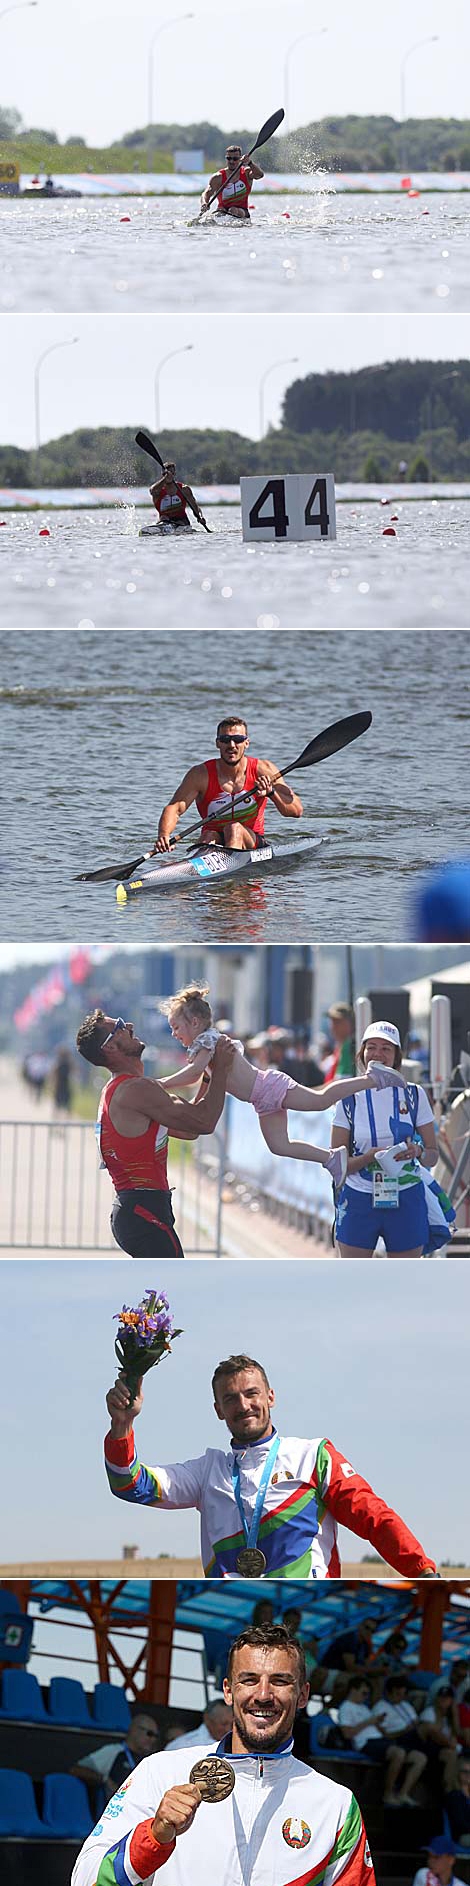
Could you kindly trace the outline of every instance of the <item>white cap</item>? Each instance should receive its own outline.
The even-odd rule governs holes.
[[[366,1029],[363,1037],[363,1041],[374,1039],[379,1039],[391,1042],[396,1047],[401,1048],[401,1043],[399,1031],[393,1024],[385,1021],[372,1022]]]

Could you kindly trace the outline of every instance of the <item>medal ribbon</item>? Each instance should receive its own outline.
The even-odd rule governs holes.
[[[247,1521],[242,1504],[240,1488],[240,1460],[236,1458],[232,1474],[232,1485],[236,1502],[241,1519],[246,1543],[250,1547],[256,1547],[263,1508],[265,1500],[265,1496],[280,1445],[280,1436],[276,1434],[265,1461],[257,1494],[251,1522]]]

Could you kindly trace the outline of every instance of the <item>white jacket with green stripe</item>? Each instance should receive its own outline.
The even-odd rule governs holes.
[[[376,1886],[360,1809],[350,1790],[326,1778],[293,1757],[290,1744],[273,1756],[232,1755],[224,1743],[210,1751],[228,1759],[235,1772],[235,1788],[225,1801],[200,1804],[191,1828],[168,1847],[159,1846],[152,1833],[152,1822],[163,1795],[170,1787],[188,1782],[195,1757],[200,1758],[200,1749],[167,1750],[143,1761],[110,1801],[100,1822],[84,1844],[73,1871],[71,1886],[140,1886],[162,1875],[161,1886],[274,1886],[337,1886]]]
[[[341,1575],[337,1538],[338,1521],[374,1546],[387,1563],[404,1577],[416,1577],[436,1568],[400,1517],[372,1489],[328,1439],[282,1438],[266,1496],[257,1540],[266,1560],[266,1576],[325,1579]],[[233,1442],[227,1453],[212,1448],[196,1459],[153,1468],[143,1465],[137,1454],[133,1432],[123,1440],[108,1434],[105,1444],[106,1467],[112,1492],[123,1500],[169,1510],[195,1507],[201,1514],[201,1554],[205,1575],[212,1578],[237,1576],[237,1557],[246,1542],[231,1480],[237,1457],[240,1465],[240,1496],[247,1523],[251,1519],[266,1457],[274,1431],[257,1443],[240,1447]]]

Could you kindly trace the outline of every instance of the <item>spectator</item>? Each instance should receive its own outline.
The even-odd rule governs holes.
[[[410,1791],[421,1775],[426,1765],[426,1755],[417,1749],[410,1751],[394,1736],[392,1740],[381,1734],[370,1709],[368,1683],[362,1677],[352,1677],[348,1686],[347,1698],[341,1703],[338,1713],[338,1722],[344,1738],[359,1752],[366,1752],[368,1760],[375,1764],[385,1761],[384,1790],[384,1805],[391,1807],[416,1806],[415,1800]],[[401,1776],[401,1786],[397,1789],[398,1776]]]
[[[253,1627],[261,1627],[272,1624],[274,1620],[274,1606],[271,1600],[263,1599],[257,1601],[253,1611],[252,1620]]]
[[[460,1701],[454,1700],[453,1707],[453,1720],[455,1732],[459,1741],[465,1750],[470,1750],[470,1690],[466,1686]]]
[[[386,1639],[382,1647],[382,1660],[389,1665],[395,1666],[401,1664],[407,1649],[407,1643],[406,1636],[399,1628],[395,1628]]]
[[[427,1751],[424,1737],[420,1735],[419,1720],[416,1709],[407,1698],[408,1678],[398,1672],[387,1679],[384,1697],[374,1705],[373,1716],[384,1736],[400,1743],[401,1747],[410,1750],[416,1750],[425,1755],[423,1766],[427,1764]]]
[[[156,1753],[160,1739],[158,1727],[150,1713],[139,1710],[132,1719],[125,1744],[119,1746],[115,1743],[104,1745],[85,1756],[70,1772],[94,1787],[103,1785],[107,1802],[115,1791],[145,1756]]]
[[[452,1690],[455,1702],[458,1704],[464,1700],[465,1694],[470,1685],[470,1681],[469,1662],[467,1658],[457,1659],[452,1665],[449,1679],[449,1683]]]
[[[456,1777],[456,1756],[458,1748],[458,1740],[453,1728],[453,1695],[450,1686],[442,1685],[435,1693],[434,1697],[420,1716],[420,1731],[424,1733],[428,1751],[428,1755],[431,1778],[441,1780],[445,1791],[449,1791],[455,1787]]]
[[[52,1088],[54,1103],[57,1110],[69,1113],[71,1108],[72,1094],[72,1057],[67,1047],[62,1047],[58,1051],[52,1073]]]
[[[333,1039],[333,1053],[325,1077],[325,1083],[330,1083],[333,1079],[341,1077],[347,1078],[355,1073],[355,1023],[353,1009],[346,1003],[341,1001],[332,1005],[328,1011],[328,1015]]]
[[[427,1849],[427,1865],[420,1868],[414,1876],[413,1886],[463,1886],[463,1882],[455,1875],[454,1868],[455,1845],[449,1836],[439,1835],[434,1837],[430,1845]]]
[[[325,1669],[331,1672],[332,1679],[332,1699],[335,1705],[343,1699],[347,1691],[347,1679],[354,1674],[360,1674],[366,1669],[371,1680],[374,1700],[381,1693],[382,1681],[382,1672],[370,1669],[374,1662],[373,1633],[376,1623],[375,1618],[367,1617],[362,1619],[358,1625],[347,1630],[335,1637],[322,1653],[322,1663]]]
[[[457,1765],[456,1787],[446,1794],[444,1803],[450,1826],[452,1838],[459,1846],[470,1848],[470,1757],[462,1754]]]
[[[225,1736],[229,1734],[232,1726],[232,1711],[225,1702],[223,1696],[214,1696],[207,1706],[201,1723],[195,1728],[172,1740],[172,1749],[195,1745],[208,1745],[218,1744]]]
[[[318,1656],[318,1639],[315,1635],[307,1639],[302,1638],[307,1674],[309,1681],[311,1694],[324,1694],[326,1688],[329,1694],[331,1687],[331,1683],[327,1669],[320,1664]],[[282,1617],[282,1622],[291,1637],[296,1638],[301,1635],[301,1624],[302,1614],[300,1609],[295,1607],[288,1607]]]

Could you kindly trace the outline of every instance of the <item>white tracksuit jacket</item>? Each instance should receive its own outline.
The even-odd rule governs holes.
[[[136,1886],[161,1879],[161,1886],[310,1886],[332,1886],[341,1879],[342,1886],[375,1886],[374,1872],[360,1809],[349,1789],[331,1781],[292,1756],[292,1743],[273,1756],[232,1755],[223,1743],[206,1751],[226,1758],[235,1769],[235,1789],[225,1801],[200,1804],[192,1826],[171,1846],[159,1847],[151,1832],[152,1822],[166,1789],[188,1781],[194,1762],[202,1758],[200,1746],[159,1753],[142,1761],[109,1802],[97,1827],[86,1840],[73,1870],[71,1886]]]

